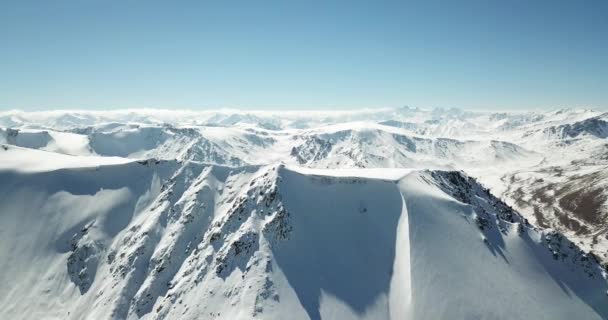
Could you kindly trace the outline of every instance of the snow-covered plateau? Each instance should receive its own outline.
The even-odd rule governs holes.
[[[608,113],[579,109],[518,113],[471,112],[454,109],[405,108],[323,112],[123,110],[99,111],[0,112],[0,319],[568,319],[608,319]]]

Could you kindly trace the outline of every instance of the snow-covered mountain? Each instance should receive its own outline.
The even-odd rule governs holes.
[[[88,111],[0,112],[0,288],[0,309],[6,319],[442,319],[608,319],[607,275],[608,249],[608,171],[607,114],[583,109],[530,113],[486,113],[439,109],[392,109],[308,113],[286,112],[210,112],[137,110],[96,112]]]

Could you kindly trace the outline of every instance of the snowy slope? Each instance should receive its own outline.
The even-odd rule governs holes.
[[[448,319],[486,316],[498,319],[531,318],[567,319],[571,318],[600,319],[608,315],[605,272],[592,256],[586,255],[556,232],[538,230],[472,180],[458,173],[436,171],[386,170],[343,171],[302,169],[277,166],[232,168],[190,163],[147,161],[89,168],[75,168],[36,172],[2,171],[0,189],[1,280],[0,307],[8,318],[106,319],[117,318],[183,319],[187,318],[262,319]]]
[[[73,156],[64,154],[18,147],[12,145],[0,144],[0,170],[31,171],[47,171],[68,168],[93,167],[103,165],[133,162],[133,160],[119,157],[79,156]]]
[[[608,229],[602,228],[608,220],[606,213],[608,194],[604,188],[592,187],[575,177],[582,175],[602,176],[608,163],[608,146],[606,134],[606,114],[590,110],[566,109],[549,112],[505,113],[468,112],[455,109],[440,109],[428,110],[404,107],[395,109],[319,112],[285,112],[221,110],[215,111],[128,110],[104,111],[0,112],[0,139],[0,143],[72,155],[91,155],[127,157],[133,159],[191,160],[231,166],[274,164],[278,162],[318,168],[364,167],[369,168],[435,168],[463,170],[479,179],[510,204],[515,206],[529,219],[560,230],[586,249],[594,252],[608,264]],[[570,185],[568,193],[580,194],[580,199],[593,198],[596,204],[589,209],[583,206],[566,207],[550,205],[560,201],[549,196],[526,200],[530,195],[541,193],[555,184]],[[594,223],[585,222],[587,216],[593,216]],[[572,172],[567,177],[559,172]]]
[[[0,318],[19,319],[286,319],[608,319],[606,271],[608,264],[608,143],[606,114],[589,110],[519,113],[486,113],[444,109],[426,110],[406,107],[397,109],[300,113],[278,112],[131,110],[108,111],[0,112],[0,284]]]

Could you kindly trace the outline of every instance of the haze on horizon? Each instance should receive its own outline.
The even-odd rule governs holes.
[[[608,18],[608,2],[599,0],[583,1],[491,1],[473,0],[445,3],[438,1],[311,1],[304,3],[273,1],[231,3],[204,1],[163,2],[159,1],[81,1],[71,0],[47,2],[10,0],[0,2],[0,110],[155,108],[203,109],[224,108],[279,110],[288,109],[330,109],[414,106],[427,108],[454,107],[470,110],[531,110],[575,107],[608,110]]]

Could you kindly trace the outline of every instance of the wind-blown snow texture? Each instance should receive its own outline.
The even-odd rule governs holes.
[[[608,313],[606,270],[608,239],[607,218],[608,115],[586,110],[565,110],[543,113],[474,113],[455,110],[426,110],[406,108],[325,113],[207,112],[140,110],[100,112],[0,112],[0,307],[2,319],[490,319],[607,319]]]

